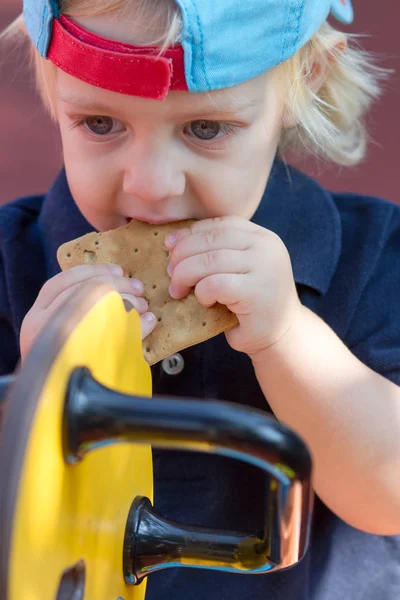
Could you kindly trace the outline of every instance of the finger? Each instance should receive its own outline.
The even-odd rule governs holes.
[[[241,274],[216,274],[203,279],[195,286],[195,295],[201,305],[208,307],[212,306],[217,302],[226,306],[234,313],[239,315],[249,314],[251,298],[252,294],[249,287],[248,276]]]
[[[170,274],[177,264],[187,258],[194,255],[222,249],[247,250],[252,244],[252,236],[246,231],[235,229],[213,229],[195,233],[180,240],[171,253],[170,258]]]
[[[139,298],[144,292],[144,287],[141,281],[124,277],[115,277],[111,278],[104,278],[106,282],[113,286],[120,294],[126,294],[135,296]]]
[[[63,292],[67,289],[83,281],[89,280],[98,276],[107,276],[111,274],[113,276],[119,276],[123,275],[122,268],[117,265],[94,265],[80,265],[69,269],[58,274],[46,282],[40,292],[37,301],[39,308],[46,308]]]
[[[121,277],[114,277],[110,276],[104,276],[96,277],[80,282],[69,288],[65,289],[53,300],[49,306],[43,309],[49,311],[55,311],[70,297],[78,293],[80,289],[88,285],[89,282],[104,283],[108,285],[121,294],[126,294],[130,296],[135,296],[133,288],[130,279]],[[141,309],[145,306],[141,303]],[[138,296],[136,300],[140,300]]]
[[[142,336],[142,340],[146,338],[154,329],[156,325],[157,321],[155,316],[153,313],[147,312],[145,314],[140,317],[141,322]]]
[[[245,230],[249,232],[258,232],[264,229],[261,227],[242,217],[230,216],[222,217],[201,220],[196,222],[189,227],[180,229],[167,235],[164,241],[165,245],[168,250],[172,250],[181,239],[188,236],[207,231],[211,231],[217,229],[230,229]]]
[[[125,302],[125,299],[131,306],[133,308],[137,310],[140,315],[141,315],[147,312],[149,307],[147,301],[143,298],[139,297],[135,297],[135,296],[130,294],[122,293],[121,296]]]
[[[189,257],[178,264],[172,272],[170,291],[171,296],[175,299],[180,299],[186,296],[193,287],[201,280],[212,275],[226,273],[245,274],[249,272],[251,267],[249,254],[242,251],[223,249],[208,252]]]
[[[74,268],[59,274],[45,284],[40,293],[37,302],[38,308],[45,310],[61,295],[68,289],[73,289],[78,290],[77,286],[91,282],[99,282],[106,283],[120,292],[130,293],[134,295],[139,295],[143,294],[143,285],[139,280],[121,277],[123,272],[121,268],[117,266],[110,267],[105,265],[92,266],[87,265]],[[74,269],[74,273],[70,274]]]

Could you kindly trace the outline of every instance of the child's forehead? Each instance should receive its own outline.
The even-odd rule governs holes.
[[[169,93],[163,102],[155,100],[121,94],[93,86],[67,74],[60,70],[56,79],[56,100],[70,110],[80,110],[100,114],[111,114],[116,113],[129,115],[131,113],[136,115],[143,114],[156,115],[174,120],[194,119],[200,116],[204,118],[208,116],[223,118],[249,116],[258,110],[262,110],[267,101],[267,97],[272,84],[272,78],[270,73],[266,73],[245,83],[229,88],[196,94],[192,94],[186,91],[174,91]]]

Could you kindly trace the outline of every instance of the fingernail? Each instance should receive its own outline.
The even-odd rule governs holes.
[[[123,270],[121,266],[117,265],[110,265],[109,268],[110,272],[114,275],[118,276],[122,276],[123,274]]]
[[[169,293],[172,298],[176,299],[176,298],[174,294],[173,288],[172,287],[172,283],[169,287]]]
[[[172,263],[169,263],[167,268],[167,272],[170,277],[172,276],[173,268],[171,264]]]
[[[143,317],[146,321],[151,322],[155,321],[156,318],[154,314],[150,312],[143,314]]]
[[[165,243],[169,248],[173,248],[176,244],[178,240],[178,235],[175,233],[171,233],[167,235],[165,239]]]
[[[134,290],[138,292],[143,293],[144,289],[143,283],[139,280],[135,279],[131,279],[131,285]]]

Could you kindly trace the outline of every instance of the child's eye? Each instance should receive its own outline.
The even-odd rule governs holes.
[[[83,127],[89,132],[97,136],[106,136],[112,134],[119,133],[124,130],[124,125],[119,121],[110,117],[104,116],[99,116],[90,116],[79,119],[73,124],[73,127]]]
[[[198,120],[186,125],[184,132],[190,136],[192,136],[200,140],[207,141],[217,139],[223,136],[231,133],[235,130],[235,126],[231,124],[208,120]]]

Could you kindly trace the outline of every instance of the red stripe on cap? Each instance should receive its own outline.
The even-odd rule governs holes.
[[[160,48],[153,46],[136,46],[107,39],[92,33],[65,16],[61,16],[58,20],[53,18],[53,32],[47,58],[63,71],[85,82],[98,87],[124,94],[159,100],[164,100],[170,90],[188,90],[184,68],[184,55],[182,46],[173,46],[160,55]]]

